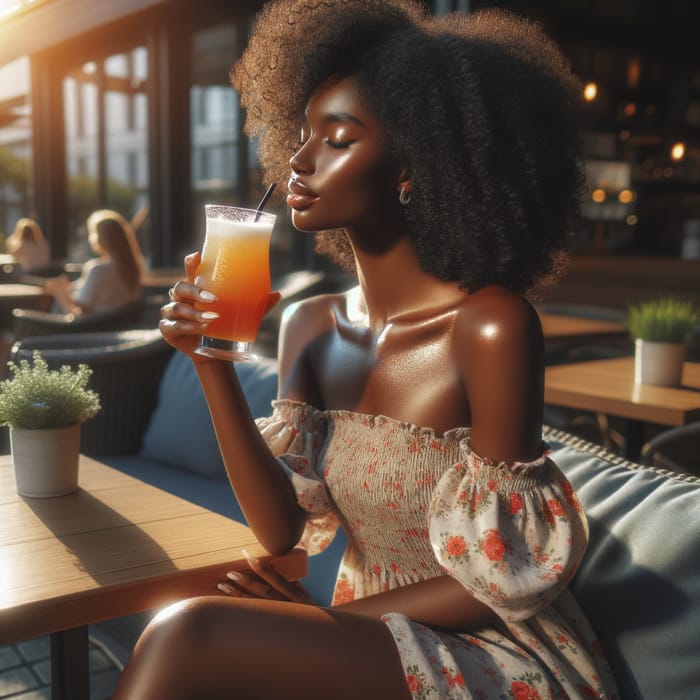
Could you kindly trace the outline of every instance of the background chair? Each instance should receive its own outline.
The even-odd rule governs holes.
[[[660,432],[645,443],[642,448],[640,462],[645,465],[659,467],[677,472],[685,472],[700,475],[700,420],[686,425],[664,430]]]
[[[12,332],[16,341],[27,337],[84,332],[118,331],[138,328],[141,322],[145,307],[144,300],[138,300],[108,311],[82,315],[59,313],[22,308],[16,308],[12,310],[13,318]]]
[[[164,340],[157,328],[127,331],[60,334],[27,338],[16,342],[12,349],[12,361],[25,359],[31,362],[34,350],[39,350],[51,369],[56,369],[63,365],[74,367],[80,364],[87,364],[93,371],[89,386],[101,396],[102,408],[97,415],[83,424],[81,431],[81,453],[95,457],[106,454],[115,455],[137,452],[141,446],[141,438],[157,400],[157,384],[148,380],[152,375],[160,376],[173,350]]]

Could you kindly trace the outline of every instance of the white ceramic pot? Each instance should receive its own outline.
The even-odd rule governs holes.
[[[18,493],[26,497],[45,498],[66,495],[76,490],[78,485],[78,470],[80,446],[80,423],[68,427],[47,429],[26,429],[11,427],[10,432],[11,449]]]
[[[671,386],[679,386],[681,382],[682,371],[688,348],[688,343],[673,343],[657,342],[635,339],[635,383]]]

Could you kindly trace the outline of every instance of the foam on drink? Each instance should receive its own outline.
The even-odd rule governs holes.
[[[236,341],[254,341],[263,315],[265,311],[271,289],[269,266],[269,247],[272,225],[268,222],[235,222],[208,218],[206,239],[195,283],[218,296],[218,301],[199,307],[219,313],[220,318],[210,323],[206,332],[207,336]]]

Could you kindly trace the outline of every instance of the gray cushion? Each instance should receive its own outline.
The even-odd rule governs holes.
[[[573,484],[588,516],[591,534],[589,548],[573,583],[572,590],[598,635],[618,681],[623,698],[651,700],[688,700],[700,697],[700,480],[634,464],[561,431],[545,431],[545,437],[553,449],[552,457]]]
[[[209,478],[224,480],[226,476],[216,437],[203,393],[190,358],[176,351],[169,361],[159,385],[158,404],[152,415],[144,436],[141,455]],[[276,363],[272,360],[262,357],[257,363],[236,363],[236,371],[254,417],[269,415],[271,411],[271,402],[276,396],[277,386]]]
[[[636,700],[695,700],[700,694],[700,480],[636,465],[562,431],[546,429],[545,438],[553,448],[552,457],[574,485],[588,516],[591,533],[590,545],[571,588],[596,631],[618,681],[622,698]],[[222,463],[202,394],[189,360],[176,352],[161,384],[161,397],[143,447],[157,459],[203,474],[205,454],[209,466]],[[236,366],[254,415],[268,415],[276,384],[273,362]],[[329,551],[309,560],[309,575],[304,581],[318,601],[327,604],[345,539],[340,532]],[[221,491],[206,493],[195,483],[180,485],[181,495],[197,502],[196,493],[202,494],[201,503],[237,519],[242,517],[229,491],[220,499]],[[173,479],[164,472],[161,487],[171,490]],[[153,477],[153,467],[146,470]]]

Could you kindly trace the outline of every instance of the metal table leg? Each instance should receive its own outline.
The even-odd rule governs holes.
[[[637,420],[629,420],[627,424],[625,443],[625,452],[624,456],[631,461],[638,462],[639,460],[644,439],[644,430],[645,426],[643,421]]]
[[[89,650],[88,627],[84,626],[54,633],[50,635],[52,700],[89,700],[90,695],[89,684]]]

